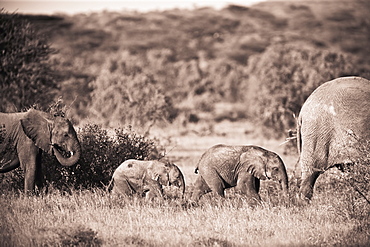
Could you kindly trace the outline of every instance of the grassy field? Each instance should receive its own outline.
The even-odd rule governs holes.
[[[155,135],[168,141],[168,156],[180,166],[186,178],[188,192],[195,179],[194,167],[201,154],[209,147],[218,143],[241,144],[256,144],[278,152],[286,164],[291,179],[290,184],[291,198],[288,202],[280,201],[275,183],[262,182],[261,193],[264,203],[257,207],[249,207],[246,199],[229,192],[226,199],[214,199],[211,194],[204,196],[197,206],[190,203],[186,200],[174,199],[149,201],[139,198],[119,198],[101,190],[91,191],[75,191],[65,194],[51,188],[48,194],[37,196],[27,196],[22,193],[17,194],[5,192],[0,195],[1,210],[0,233],[0,246],[336,246],[368,246],[370,242],[370,207],[363,198],[344,182],[342,175],[335,170],[331,171],[319,178],[312,203],[308,205],[298,205],[294,199],[297,191],[296,182],[292,177],[297,156],[284,154],[283,147],[279,145],[283,140],[274,141],[260,139],[258,133],[254,133],[248,123],[219,123],[209,135],[202,134],[206,127],[196,129],[176,135],[172,131],[180,133],[176,130],[168,130],[167,134],[158,131]]]

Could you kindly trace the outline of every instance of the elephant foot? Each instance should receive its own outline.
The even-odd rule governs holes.
[[[289,198],[292,200],[290,200],[292,204],[297,206],[302,207],[306,206],[310,204],[311,200],[312,199],[308,198],[302,194],[301,193],[297,193],[295,197]]]
[[[247,202],[249,207],[254,208],[259,207],[257,206],[262,206],[262,204],[263,204],[261,200],[256,198],[249,198]]]
[[[310,202],[312,198],[313,194],[313,188],[312,186],[308,186],[308,189],[307,186],[303,187],[302,187],[299,193],[299,199],[302,201]]]

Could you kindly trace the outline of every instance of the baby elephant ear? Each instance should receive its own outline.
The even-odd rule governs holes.
[[[158,181],[159,177],[158,171],[157,173],[156,170],[156,166],[152,163],[154,162],[149,162],[149,164],[147,168],[147,171],[146,172],[149,178],[153,180]]]
[[[255,177],[262,180],[266,180],[265,172],[265,166],[263,160],[259,157],[246,152],[247,153],[243,153],[240,157],[240,162],[246,171],[253,175]]]
[[[51,123],[38,111],[34,110],[30,110],[26,116],[26,117],[20,120],[24,133],[34,142],[36,146],[40,148],[44,151],[50,153],[52,153],[51,139]]]
[[[173,164],[167,161],[167,162],[164,163],[164,167],[166,172],[168,173],[169,172],[173,169]]]

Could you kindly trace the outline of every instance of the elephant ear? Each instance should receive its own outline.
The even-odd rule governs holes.
[[[255,177],[262,180],[266,180],[265,172],[266,174],[265,164],[263,161],[262,157],[256,156],[256,154],[247,152],[244,152],[240,157],[240,162],[242,165],[246,170],[248,172],[254,176]]]
[[[167,173],[170,173],[171,170],[174,169],[173,164],[168,161],[165,161],[164,164],[164,168]]]
[[[42,149],[42,150],[51,154],[52,153],[51,138],[51,128],[52,122],[45,117],[41,112],[34,110],[30,110],[26,116],[26,117],[20,120],[24,133],[34,142],[36,146]]]
[[[147,170],[147,174],[150,179],[157,181],[159,180],[159,176],[160,176],[158,172],[155,170],[159,168],[152,162],[148,165]]]

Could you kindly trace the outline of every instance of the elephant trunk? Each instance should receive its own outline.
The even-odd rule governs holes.
[[[288,180],[287,174],[285,174],[285,177],[281,179],[281,183],[280,181],[282,188],[283,194],[286,196],[288,196],[289,191]]]
[[[282,193],[284,196],[288,196],[289,190],[289,185],[287,172],[284,163],[281,158],[277,155],[276,156],[276,157],[272,163],[273,165],[271,170],[271,166],[270,169],[269,169],[271,173],[270,176],[267,176],[280,183],[282,191]]]
[[[77,141],[73,146],[71,150],[64,152],[66,151],[61,151],[59,147],[53,146],[54,154],[56,157],[59,163],[64,166],[71,166],[75,164],[79,160],[81,153],[81,147],[79,142]],[[68,153],[65,155],[61,154],[63,153]]]
[[[284,196],[288,196],[289,190],[289,184],[288,177],[284,163],[281,160],[281,164],[279,176],[279,183],[281,184],[282,192]]]
[[[182,198],[184,198],[185,192],[185,182],[183,174],[182,176],[181,174],[180,183],[179,187],[182,193]]]
[[[172,185],[177,187],[181,190],[182,198],[184,197],[185,191],[185,183],[184,176],[181,174],[175,181],[171,182],[170,181],[170,185]]]

